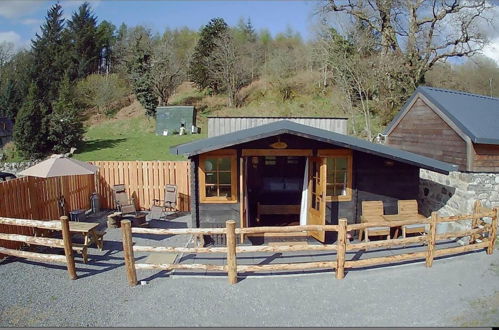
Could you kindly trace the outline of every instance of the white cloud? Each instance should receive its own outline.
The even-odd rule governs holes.
[[[492,59],[499,65],[499,37],[496,38],[491,40],[489,44],[487,46],[486,45],[482,51],[483,54],[488,57]]]
[[[27,19],[22,19],[20,22],[25,25],[40,25],[44,22],[43,21],[42,19],[30,18],[25,18]]]
[[[31,14],[35,11],[40,7],[45,4],[45,1],[37,1],[21,0],[23,1],[18,0],[12,1],[14,0],[2,0],[0,3],[0,16],[10,19],[17,19],[21,17],[25,17]]]
[[[17,33],[13,31],[8,31],[6,32],[0,32],[0,43],[4,42],[11,43],[13,44],[16,50],[19,50],[28,46],[29,42],[30,41],[23,40],[21,36]]]

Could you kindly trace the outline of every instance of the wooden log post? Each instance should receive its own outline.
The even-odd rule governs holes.
[[[337,248],[337,252],[336,279],[344,279],[345,255],[346,251],[347,233],[347,219],[339,219],[338,241]]]
[[[132,233],[131,228],[131,220],[125,220],[121,222],[123,246],[124,257],[125,261],[125,265],[127,276],[130,286],[135,286],[137,283],[137,279],[133,249]]]
[[[426,258],[426,267],[431,267],[432,265],[435,252],[436,234],[436,228],[438,220],[438,216],[437,212],[432,212],[431,215],[429,232],[427,236],[428,242],[428,246]]]
[[[476,216],[479,212],[481,206],[481,202],[479,200],[475,200],[474,204],[473,205],[473,217],[471,223],[471,229],[473,229],[477,227],[479,218]],[[475,242],[476,242],[477,237],[476,233],[475,235],[471,235],[469,244],[470,243],[471,244]]]
[[[492,221],[491,228],[489,234],[489,245],[487,249],[487,254],[491,255],[493,252],[495,244],[497,234],[497,230],[499,213],[499,208],[494,208],[495,215],[492,217]]]
[[[77,279],[77,276],[75,268],[75,262],[73,252],[71,235],[69,227],[69,220],[67,216],[60,216],[62,234],[64,246],[64,251],[66,258],[67,268],[70,278],[73,280]]]
[[[227,269],[229,282],[232,284],[237,284],[237,272],[236,249],[236,244],[235,223],[234,219],[226,221],[227,239],[226,238],[227,246]]]

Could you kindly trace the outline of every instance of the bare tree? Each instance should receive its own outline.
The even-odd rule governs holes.
[[[463,1],[459,0],[367,0],[363,1],[343,0],[327,0],[323,8],[324,12],[336,12],[345,13],[358,22],[365,24],[379,35],[381,52],[385,55],[391,54],[404,58],[404,64],[410,76],[413,89],[424,80],[425,73],[438,62],[453,57],[470,56],[475,54],[482,49],[486,42],[485,37],[479,32],[480,20],[486,20],[485,12],[491,7],[486,0]]]
[[[13,43],[3,41],[5,42],[0,42],[0,68],[2,67],[14,56],[15,52],[15,47]]]
[[[213,78],[221,88],[221,89],[227,93],[227,106],[234,106],[235,104],[237,93],[243,86],[250,82],[251,73],[249,68],[241,65],[241,53],[233,39],[229,31],[227,31],[220,35],[215,42],[217,46],[210,56],[208,62],[208,70]]]
[[[159,98],[159,105],[167,105],[169,99],[176,89],[183,81],[185,77],[185,70],[183,69],[187,64],[176,56],[172,39],[170,35],[165,34],[154,50],[151,69],[151,75],[153,92]]]

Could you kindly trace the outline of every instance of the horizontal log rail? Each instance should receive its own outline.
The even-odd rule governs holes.
[[[55,248],[63,248],[65,255],[59,255],[33,252],[17,250],[0,247],[0,254],[22,258],[48,262],[54,262],[65,263],[67,267],[68,273],[71,279],[77,279],[71,236],[69,228],[69,220],[67,216],[62,216],[59,221],[45,221],[22,219],[0,217],[0,224],[20,226],[61,231],[62,233],[62,239],[49,238],[43,237],[38,237],[16,234],[0,233],[0,240],[12,241]]]
[[[66,257],[61,255],[48,254],[31,252],[27,251],[16,250],[0,247],[0,253],[7,255],[21,258],[30,259],[47,262],[51,262],[66,263]]]
[[[164,235],[176,235],[199,234],[206,235],[221,234],[226,234],[226,228],[197,228],[167,229],[145,228],[141,228],[135,227],[130,229],[132,233],[141,234]]]
[[[41,237],[36,237],[24,235],[14,234],[8,234],[0,233],[0,240],[7,240],[21,242],[29,244],[39,245],[44,246],[56,248],[64,248],[64,241],[61,239],[57,239]]]
[[[186,270],[197,269],[211,271],[227,272],[230,283],[237,283],[237,274],[248,272],[298,270],[305,270],[325,268],[336,272],[336,277],[340,279],[344,277],[345,268],[360,268],[383,264],[398,263],[411,260],[424,259],[427,267],[431,267],[435,257],[461,253],[485,248],[488,254],[493,253],[494,246],[497,233],[498,209],[489,209],[481,207],[479,203],[475,203],[473,214],[439,217],[435,211],[428,219],[412,219],[401,221],[396,221],[372,223],[348,224],[346,219],[340,219],[338,225],[315,225],[280,227],[263,227],[235,228],[235,221],[228,220],[225,228],[154,229],[150,228],[131,228],[131,221],[122,221],[123,245],[128,281],[132,286],[137,284],[136,270],[141,269],[174,270]],[[311,245],[303,244],[294,244],[271,246],[267,245],[253,246],[237,245],[235,238],[237,234],[279,233],[302,232],[305,231],[330,231],[338,233],[336,244]],[[227,246],[221,247],[167,247],[133,246],[132,234],[175,235],[191,234],[197,236],[215,234],[226,235]],[[134,252],[214,253],[227,254],[227,265],[195,264],[135,264]],[[283,263],[260,265],[237,265],[237,254],[265,252],[277,253],[286,252],[303,252],[306,251],[335,251],[330,260],[313,262]],[[349,243],[347,236],[348,232],[379,226],[397,227],[416,224],[426,225],[426,234],[404,238],[353,243]],[[345,260],[347,251],[364,250],[410,245],[423,243],[423,250],[414,252],[355,260]],[[436,234],[438,223],[455,221],[472,220],[470,229],[454,232]],[[437,243],[446,242],[449,238],[470,237],[470,244],[456,247],[442,248]],[[492,218],[491,223],[483,222],[482,218]]]
[[[62,230],[62,227],[60,222],[54,221],[44,221],[36,220],[22,219],[10,218],[0,217],[0,224],[5,225],[12,225],[19,226],[36,228],[43,229],[58,230]]]
[[[299,226],[293,226],[279,227],[273,226],[255,227],[239,228],[235,229],[235,234],[246,234],[269,233],[286,233],[293,232],[316,231],[338,231],[338,225],[301,225]]]
[[[359,243],[347,244],[347,251],[353,250],[370,249],[384,247],[391,247],[399,245],[412,244],[416,243],[427,242],[427,236],[417,236],[401,239],[384,240],[378,241],[363,242]]]

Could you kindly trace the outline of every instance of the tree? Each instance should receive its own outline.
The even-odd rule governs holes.
[[[29,91],[25,101],[22,106],[17,115],[13,131],[13,135],[16,146],[23,156],[33,159],[39,158],[48,152],[50,150],[46,137],[48,125],[47,114],[47,109],[44,103],[40,101],[38,95],[40,94],[35,83],[32,83],[29,88]]]
[[[228,26],[222,18],[214,18],[206,25],[202,29],[200,33],[200,37],[195,48],[189,69],[189,75],[192,81],[201,89],[210,88],[217,94],[219,88],[217,84],[212,78],[209,73],[210,72],[209,65],[210,67],[209,58],[210,56],[217,46],[216,41],[222,34],[228,30]]]
[[[31,83],[31,72],[33,64],[32,54],[27,51],[20,51],[11,58],[0,70],[0,114],[9,118],[14,121],[20,108],[21,108],[24,99],[28,93],[29,86]]]
[[[52,151],[56,153],[66,153],[73,147],[78,147],[82,143],[84,131],[82,121],[79,112],[74,102],[74,97],[71,88],[69,77],[67,74],[65,78],[62,82],[61,81],[58,99],[53,104],[53,111],[50,116],[50,121],[48,129],[48,141],[52,141]]]
[[[105,20],[104,19],[97,27],[96,33],[97,37],[97,47],[100,51],[99,58],[99,62],[98,69],[99,73],[104,73],[108,74],[111,70],[112,56],[113,58],[112,50],[116,39],[115,34],[116,27],[111,23]]]
[[[90,74],[96,72],[98,68],[101,48],[100,48],[97,30],[96,19],[91,10],[89,2],[84,2],[72,16],[68,23],[68,32],[71,44],[71,51],[69,71],[72,80],[78,80],[85,77]]]
[[[466,1],[436,1],[406,0],[402,1],[384,0],[350,1],[327,0],[324,8],[326,12],[337,12],[344,13],[355,20],[364,24],[380,35],[380,46],[382,55],[396,56],[403,59],[403,64],[410,79],[410,84],[409,88],[414,89],[420,84],[424,82],[425,73],[437,63],[452,57],[472,56],[482,49],[486,40],[479,30],[480,20],[484,20],[486,10],[490,7],[486,0]]]
[[[162,38],[155,47],[151,65],[152,90],[159,100],[159,105],[167,105],[169,99],[176,89],[185,79],[185,74],[183,67],[187,64],[181,59],[177,57],[174,48],[173,34],[165,33]]]
[[[213,82],[218,86],[221,91],[226,91],[228,98],[227,106],[233,106],[235,103],[237,92],[250,81],[250,76],[248,68],[241,64],[241,52],[237,47],[229,31],[227,31],[219,36],[215,42],[216,47],[208,59],[211,65],[208,68],[208,72]]]
[[[9,62],[15,53],[14,47],[14,43],[8,42],[2,41],[4,42],[0,42],[0,68],[1,68],[8,62]]]
[[[44,23],[41,27],[41,36],[37,33],[32,41],[32,50],[34,63],[32,67],[32,79],[37,86],[36,91],[43,92],[39,98],[47,108],[51,106],[51,102],[57,98],[60,81],[63,79],[64,73],[67,67],[67,59],[66,52],[69,47],[64,36],[64,22],[62,8],[60,4],[56,3],[49,9]]]
[[[133,45],[130,51],[130,55],[127,62],[129,76],[131,81],[134,92],[138,100],[146,110],[146,116],[154,117],[158,103],[158,99],[154,93],[153,88],[151,73],[152,47],[152,42],[149,30],[141,28],[135,31],[134,30]]]

